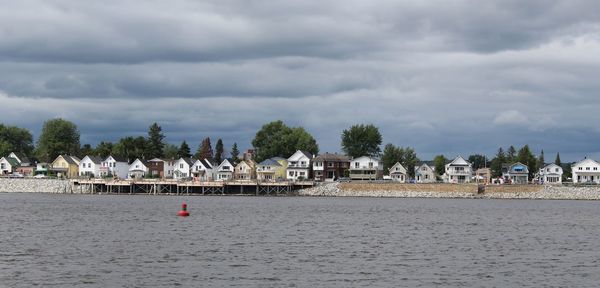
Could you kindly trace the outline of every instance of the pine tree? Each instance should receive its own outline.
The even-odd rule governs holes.
[[[165,137],[162,133],[162,129],[157,123],[153,123],[149,128],[148,134],[147,151],[147,155],[148,159],[156,158],[160,158],[164,157],[164,145],[163,141]]]
[[[215,148],[215,159],[216,163],[220,164],[223,160],[223,156],[224,150],[223,143],[221,139],[218,139]]]
[[[538,158],[537,163],[537,168],[543,168],[545,165],[544,152],[545,151],[541,150],[541,153]]]
[[[191,153],[189,145],[187,144],[185,140],[181,143],[181,144],[177,153],[178,157],[188,158],[191,157]]]
[[[507,151],[506,160],[507,162],[512,164],[512,163],[516,162],[517,159],[516,154],[517,153],[515,147],[511,145],[508,149]]]
[[[561,154],[557,153],[554,163],[559,166],[561,166],[562,165],[560,157],[560,155]]]
[[[492,161],[491,167],[492,173],[492,177],[497,178],[495,177],[500,177],[502,174],[502,164],[506,164],[506,156],[504,150],[500,147],[495,157]]]
[[[239,160],[239,150],[237,145],[238,144],[234,142],[234,143],[231,150],[231,158],[237,163]]]
[[[212,159],[213,157],[213,151],[212,149],[210,137],[206,137],[208,138],[204,138],[198,149],[196,154],[195,157],[199,159]]]

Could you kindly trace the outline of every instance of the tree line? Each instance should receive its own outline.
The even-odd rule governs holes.
[[[4,156],[15,150],[41,162],[51,162],[60,154],[75,155],[81,158],[87,155],[98,156],[102,158],[112,155],[126,159],[130,162],[138,158],[147,160],[155,158],[175,159],[182,158],[212,159],[219,164],[227,155],[235,161],[241,156],[237,143],[233,143],[227,154],[222,139],[218,139],[213,149],[210,137],[205,137],[198,145],[196,151],[192,153],[190,146],[185,140],[178,145],[167,143],[161,127],[158,123],[151,124],[148,129],[147,136],[126,136],[115,142],[102,141],[94,147],[89,144],[80,145],[80,132],[75,124],[60,118],[44,121],[40,136],[34,146],[33,136],[27,129],[0,124],[0,155]],[[405,168],[410,177],[414,177],[414,168],[420,161],[413,147],[401,147],[388,142],[381,151],[382,136],[378,128],[372,124],[358,124],[342,131],[340,144],[343,152],[354,159],[361,156],[381,157],[385,172],[399,161]],[[257,132],[251,143],[255,151],[254,159],[258,162],[274,157],[288,157],[298,150],[307,151],[314,155],[318,154],[319,147],[315,138],[302,127],[289,127],[281,120],[265,123]],[[543,149],[536,158],[527,144],[518,150],[512,145],[505,151],[501,146],[493,159],[489,159],[484,155],[476,154],[468,156],[467,160],[472,163],[474,170],[485,167],[491,168],[493,178],[501,176],[502,165],[520,162],[529,167],[530,177],[545,164]],[[450,160],[443,155],[437,155],[432,162],[438,175],[443,174],[446,165]],[[557,165],[562,166],[559,153],[554,161]],[[567,173],[570,167],[563,167]]]

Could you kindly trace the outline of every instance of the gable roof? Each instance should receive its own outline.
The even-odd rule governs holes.
[[[316,156],[314,159],[314,161],[329,161],[346,162],[350,162],[350,157],[342,154],[332,153],[324,153],[326,154],[321,154]]]
[[[129,162],[124,157],[112,155],[109,155],[103,160],[106,161],[110,158],[112,157],[116,162]]]
[[[586,158],[583,159],[579,161],[572,164],[571,166],[573,167],[578,165],[584,162],[589,161],[593,162],[597,165],[600,166],[600,162],[596,161],[597,160],[591,159],[586,157]]]
[[[93,156],[87,155],[81,160],[85,160],[87,158],[92,162],[96,164],[100,164],[102,161],[103,160],[99,157],[97,156]]]
[[[64,159],[64,161],[71,165],[78,165],[78,162],[80,162],[80,159],[75,156],[67,155],[60,155],[51,163],[53,163],[60,158]]]
[[[16,167],[20,165],[17,159],[16,159],[12,157],[4,157],[0,158],[1,161],[3,159],[6,160],[11,166]]]
[[[461,166],[469,166],[472,164],[467,161],[461,156],[457,156],[456,158],[446,165]]]
[[[13,158],[18,161],[19,165],[21,163],[30,163],[30,161],[23,153],[17,152],[10,152],[12,153],[8,156],[11,158]],[[16,157],[11,157],[9,156],[13,155]]]
[[[393,166],[388,169],[390,173],[397,172],[402,172],[406,173],[407,171],[404,167],[400,162],[396,162]],[[400,170],[396,170],[395,168],[397,167],[401,168]]]
[[[189,165],[187,166],[193,166],[194,162],[195,164],[195,159],[190,158],[186,157],[183,157],[177,160],[178,161],[182,160],[183,161],[187,164]]]
[[[273,158],[269,158],[259,163],[258,165],[263,166],[282,166],[277,160]]]

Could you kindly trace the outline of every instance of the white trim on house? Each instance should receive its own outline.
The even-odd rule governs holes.
[[[562,184],[562,179],[563,171],[562,167],[559,166],[555,164],[550,164],[540,169],[539,174],[540,180],[542,184]]]
[[[398,182],[403,183],[407,182],[407,171],[400,162],[398,162],[389,168],[389,175],[391,180],[395,182]]]
[[[449,163],[445,165],[445,171],[444,178],[445,182],[450,183],[470,183],[473,175],[472,164],[464,159],[462,156],[457,156],[454,160]]]
[[[572,165],[572,179],[573,183],[595,183],[600,184],[600,163],[592,159],[586,158]]]
[[[310,178],[311,161],[313,156],[310,153],[299,150],[297,150],[294,154],[287,159],[288,165],[286,173],[286,178],[289,180],[293,180],[295,181],[299,179],[303,179],[305,180]]]

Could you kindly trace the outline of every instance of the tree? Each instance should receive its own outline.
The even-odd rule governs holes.
[[[164,144],[163,153],[165,159],[174,159],[179,158],[179,147],[173,144],[167,143],[168,144]]]
[[[502,165],[507,162],[506,161],[506,155],[502,147],[500,147],[495,157],[491,162],[491,167],[492,177],[497,178],[495,177],[500,177],[502,174]]]
[[[517,161],[528,166],[529,172],[529,178],[531,179],[535,173],[537,169],[537,160],[536,158],[530,150],[528,145],[524,145],[521,149],[519,149],[517,156]]]
[[[39,159],[44,162],[51,162],[59,155],[63,154],[70,155],[77,155],[80,147],[80,134],[75,124],[69,121],[60,118],[48,120],[44,123],[40,137],[39,136],[36,154]]]
[[[149,128],[148,134],[147,151],[146,156],[151,159],[154,158],[160,158],[164,157],[164,145],[163,141],[165,137],[162,133],[162,129],[157,123],[153,123]]]
[[[468,160],[471,164],[472,162],[472,169],[475,170],[482,168],[487,167],[487,157],[483,155],[477,154],[473,155],[468,156]]]
[[[240,154],[237,143],[235,141],[234,143],[231,150],[230,155],[231,153],[231,158],[236,162],[238,162],[239,158],[239,154]]]
[[[191,153],[189,145],[187,144],[185,140],[180,144],[180,146],[177,153],[177,157],[180,158],[187,158],[191,157]]]
[[[419,160],[416,155],[415,150],[409,147],[404,148],[402,147],[398,147],[390,143],[384,147],[384,148],[381,160],[382,160],[384,168],[384,173],[388,173],[390,168],[394,165],[399,162],[407,171],[408,176],[414,179],[414,168]]]
[[[223,160],[224,148],[223,144],[222,139],[219,138],[217,141],[215,148],[215,162],[220,164]]]
[[[254,159],[258,162],[265,160],[265,159],[278,156],[283,157],[287,157],[299,150],[307,151],[313,154],[317,154],[319,150],[317,143],[313,136],[308,133],[303,127],[295,127],[291,128],[287,126],[280,120],[268,123],[262,126],[253,139],[252,144],[256,149],[256,153]]]
[[[516,158],[516,152],[517,154],[515,147],[511,145],[508,149],[507,151],[506,158],[506,162],[509,163],[513,163],[517,161]]]
[[[444,155],[439,155],[435,156],[433,161],[434,163],[435,171],[437,175],[442,175],[445,171],[445,165],[447,164],[448,160]]]
[[[198,148],[197,152],[195,156],[196,158],[201,159],[212,159],[213,157],[213,152],[211,144],[211,141],[209,137],[202,139],[202,142]]]
[[[560,155],[561,154],[557,153],[554,163],[559,166],[562,166],[561,159],[560,160]]]
[[[104,159],[113,153],[113,150],[114,146],[112,142],[108,142],[102,141],[96,146],[95,150],[95,154],[103,159]]]
[[[96,156],[95,153],[95,151],[90,144],[84,144],[81,148],[78,155],[80,158],[84,158],[86,156]]]
[[[537,168],[539,169],[544,167],[545,165],[544,152],[545,151],[541,150],[541,154],[539,156],[537,160]]]
[[[33,148],[33,139],[32,135],[28,129],[21,128],[14,126],[5,126],[2,124],[0,124],[0,157],[6,156],[12,152],[17,152],[25,154],[27,156],[32,156]]]
[[[359,124],[361,125],[355,125],[342,132],[341,142],[342,150],[348,155],[355,158],[362,156],[377,156],[381,152],[380,147],[382,141],[382,137],[377,127],[371,124],[367,125]]]
[[[127,159],[129,163],[133,162],[136,159],[146,160],[145,154],[147,150],[146,146],[148,141],[143,136],[133,137],[129,136],[119,140],[119,141],[114,147],[114,151],[113,151],[116,155]]]

